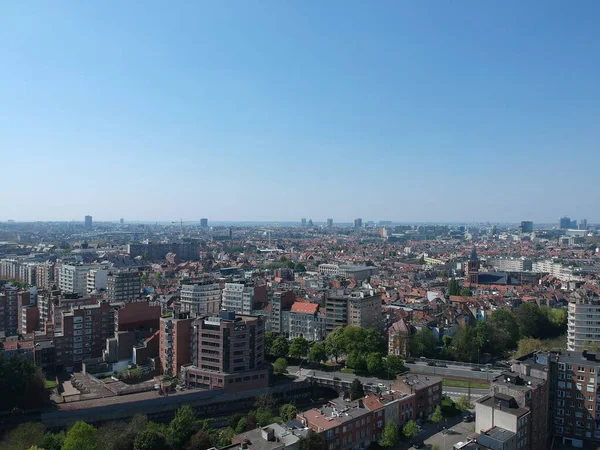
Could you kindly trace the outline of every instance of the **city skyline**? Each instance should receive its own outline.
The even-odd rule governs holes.
[[[94,4],[3,3],[0,7],[0,34],[4,69],[0,74],[0,146],[4,171],[0,220],[82,220],[84,215],[133,221],[176,221],[181,217],[214,217],[238,221],[297,221],[301,217],[325,219],[388,216],[389,220],[471,222],[554,222],[568,211],[571,217],[600,221],[600,190],[593,182],[600,159],[597,145],[600,135],[595,118],[600,116],[600,63],[591,56],[600,52],[596,19],[600,10],[598,2],[523,2],[435,4],[382,2],[374,7],[363,3],[265,2],[258,7],[248,4],[199,3],[166,5],[148,1],[143,7],[110,1]]]

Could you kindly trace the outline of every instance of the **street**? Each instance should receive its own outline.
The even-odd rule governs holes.
[[[300,366],[288,366],[288,374],[295,375],[301,377],[312,376],[324,379],[333,379],[334,376],[344,381],[351,381],[355,378],[358,378],[364,385],[371,384],[384,388],[388,388],[395,380],[384,380],[368,376],[358,376],[337,371],[335,372],[326,371],[315,369],[302,368],[300,373]],[[455,399],[457,399],[463,395],[468,395],[469,391],[469,388],[451,387],[443,387],[443,394]],[[471,389],[471,399],[475,400],[489,393],[489,389]],[[443,377],[441,374],[439,376]]]
[[[426,362],[419,362],[413,363],[405,363],[406,367],[415,372],[429,373],[441,376],[451,376],[483,380],[489,380],[495,376],[500,374],[501,370],[494,369],[489,372],[485,371],[473,371],[470,367],[460,366],[453,366],[448,363],[448,367],[429,366]]]

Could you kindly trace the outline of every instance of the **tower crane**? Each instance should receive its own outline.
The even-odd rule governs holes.
[[[170,223],[175,224],[180,224],[180,238],[183,238],[183,224],[186,223],[202,223],[199,221],[183,221],[181,218],[180,221],[173,221]]]

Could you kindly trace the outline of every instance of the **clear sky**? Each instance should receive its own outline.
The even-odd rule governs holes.
[[[462,221],[556,221],[563,215],[600,222],[600,4],[597,0],[559,1],[282,1],[43,1],[0,1],[0,220],[80,220],[89,213],[97,220],[197,220],[202,216],[214,220],[333,220]]]

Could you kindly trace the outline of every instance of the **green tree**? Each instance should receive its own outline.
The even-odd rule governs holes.
[[[289,352],[289,344],[287,339],[283,335],[279,335],[274,341],[271,347],[271,354],[280,357],[284,357],[288,356]]]
[[[112,422],[108,422],[103,424],[98,427],[98,439],[99,447],[103,450],[127,450],[131,447],[126,444],[132,444],[133,442],[128,442],[122,438],[127,434],[128,424],[123,421],[114,421]]]
[[[435,409],[431,417],[431,421],[435,424],[437,424],[442,421],[443,417],[442,411],[440,406],[438,404]]]
[[[93,426],[81,421],[77,421],[67,433],[65,439],[62,450],[97,450],[100,448],[98,442],[97,431]]]
[[[385,362],[386,369],[390,376],[394,377],[401,373],[405,370],[404,365],[404,361],[400,356],[394,355],[388,355]]]
[[[438,444],[434,444],[432,448],[432,450],[440,450],[440,446]]]
[[[456,359],[460,361],[467,362],[474,361],[477,357],[478,344],[476,338],[476,333],[475,328],[468,325],[464,325],[459,327],[453,341],[454,346],[453,346]]]
[[[267,354],[271,354],[272,346],[274,342],[275,338],[272,332],[270,331],[266,331],[264,335],[264,345],[265,353]]]
[[[270,409],[264,408],[258,408],[256,411],[256,420],[260,426],[265,426],[271,424],[273,420],[273,416]]]
[[[193,409],[188,405],[184,405],[178,409],[174,419],[170,422],[166,436],[166,440],[169,446],[175,449],[183,448],[185,444],[196,431],[197,431],[198,427]]]
[[[456,408],[460,411],[464,411],[468,410],[471,406],[466,395],[462,395],[456,402],[455,404]]]
[[[364,397],[364,390],[362,382],[357,378],[356,379],[355,377],[350,386],[349,392],[351,400],[355,400]]]
[[[64,444],[65,438],[65,432],[63,431],[57,432],[59,433],[48,432],[44,435],[43,439],[40,445],[43,449],[48,450],[60,450]]]
[[[279,413],[280,417],[286,422],[295,418],[297,414],[297,411],[296,406],[290,403],[287,403],[280,408]]]
[[[306,358],[309,351],[309,342],[303,337],[298,337],[293,340],[289,348],[289,355],[294,358]]]
[[[471,297],[473,294],[471,290],[467,288],[463,287],[460,291],[459,294],[460,296]]]
[[[418,331],[414,335],[412,339],[411,346],[411,354],[415,356],[423,356],[429,358],[435,357],[435,348],[437,342],[433,331],[426,327],[424,327]]]
[[[279,375],[283,374],[287,372],[288,363],[286,359],[284,358],[279,358],[274,362],[273,367],[274,374]]]
[[[45,379],[40,368],[31,361],[25,358],[14,356],[8,360],[4,360],[4,354],[0,360],[0,389],[2,393],[2,410],[10,410],[17,408],[28,409],[41,407],[45,400]]]
[[[23,450],[35,445],[41,446],[43,442],[46,430],[43,424],[36,422],[27,422],[19,425],[11,431],[10,431],[6,440],[1,445],[2,449],[11,450]]]
[[[306,267],[301,263],[296,263],[294,267],[294,271],[297,272],[302,273],[306,272]]]
[[[134,450],[166,450],[169,448],[166,440],[166,431],[165,427],[153,422],[148,422],[146,428],[140,431],[137,435],[134,442]]]
[[[186,450],[205,450],[212,447],[213,445],[211,441],[210,436],[203,431],[205,430],[200,430],[191,437],[186,447]]]
[[[245,432],[247,429],[247,427],[248,421],[246,417],[242,417],[238,422],[235,428],[235,433],[238,434]]]
[[[512,312],[505,309],[497,309],[492,312],[488,323],[495,325],[499,329],[504,330],[507,334],[509,338],[509,345],[512,349],[516,346],[519,339],[519,324],[518,324],[514,314]]]
[[[270,394],[264,394],[260,395],[256,398],[254,406],[257,408],[262,408],[268,410],[272,412],[274,407],[276,403],[275,398]]]
[[[566,333],[567,329],[567,308],[555,308],[541,307],[540,311],[545,318],[541,336],[543,338],[552,338],[560,335]]]
[[[324,440],[316,433],[310,430],[307,435],[300,438],[298,450],[323,450],[325,446]]]
[[[379,445],[383,447],[388,448],[392,447],[398,444],[400,440],[400,433],[397,425],[393,421],[389,420],[386,424],[383,432],[382,437],[379,441]]]
[[[357,352],[353,351],[348,356],[346,359],[346,366],[350,368],[355,370],[362,371],[367,368],[367,363],[364,357]]]
[[[452,277],[449,283],[447,292],[449,296],[453,296],[460,295],[460,287],[457,280],[453,277]]]
[[[476,327],[475,331],[476,345],[480,351],[484,351],[487,347],[490,342],[490,331],[488,325],[482,321],[478,321]]]
[[[319,343],[314,343],[311,347],[309,351],[309,358],[308,356],[309,361],[318,363],[323,362],[327,360],[327,354],[326,349],[324,345]]]
[[[404,426],[402,430],[403,435],[408,439],[410,440],[414,437],[419,433],[419,431],[414,420],[409,420]]]
[[[522,303],[517,309],[515,313],[515,317],[518,324],[521,337],[529,337],[538,338],[542,336],[542,330],[544,323],[544,317],[537,305],[529,303]]]
[[[367,369],[369,373],[373,375],[377,374],[381,374],[385,369],[385,365],[381,354],[377,353],[371,353],[367,359]]]
[[[336,362],[337,363],[340,356],[346,353],[346,346],[347,342],[344,333],[344,327],[336,327],[332,332],[327,335],[325,342],[325,346],[328,354],[334,357]]]

